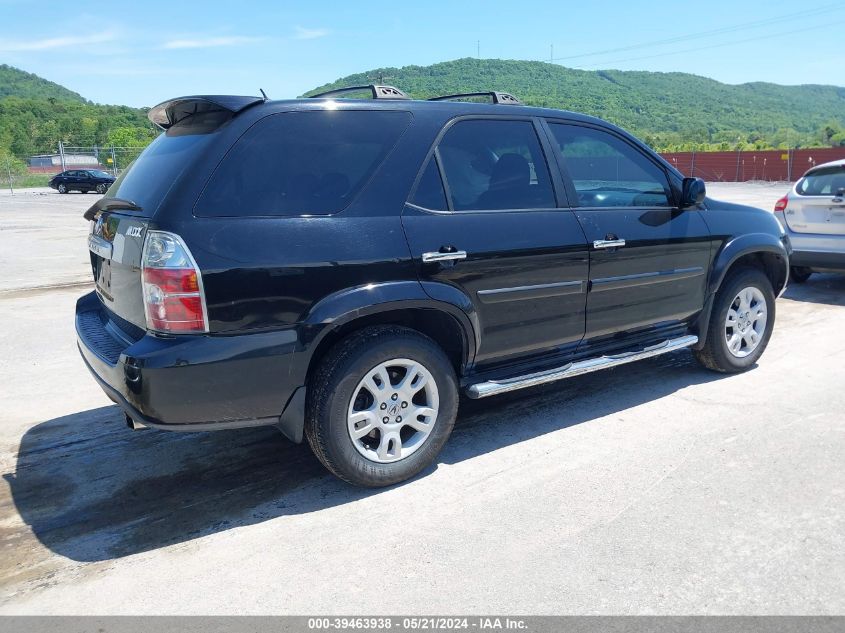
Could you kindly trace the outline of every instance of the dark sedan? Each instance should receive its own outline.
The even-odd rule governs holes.
[[[52,188],[63,194],[75,190],[84,193],[91,191],[95,191],[100,194],[104,194],[115,180],[114,176],[102,170],[90,169],[84,170],[69,170],[59,173],[50,180],[49,185]]]

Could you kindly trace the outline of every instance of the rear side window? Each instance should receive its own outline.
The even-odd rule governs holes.
[[[564,124],[551,123],[550,127],[563,157],[567,170],[578,195],[579,207],[616,207],[621,206],[666,207],[671,206],[670,190],[665,172],[634,147],[612,134],[598,129]]]
[[[799,195],[808,195],[806,196],[818,195],[822,196],[829,195],[834,195],[841,189],[845,188],[845,166],[837,166],[819,169],[808,174],[801,179],[796,186],[796,190]]]
[[[409,122],[410,113],[398,111],[325,111],[284,113],[268,116],[251,127],[226,155],[212,176],[197,204],[196,215],[203,216],[276,216],[335,213],[345,208],[369,180],[393,147]]]
[[[491,119],[457,121],[445,134],[437,149],[442,163],[454,210],[490,210],[552,208],[556,206],[549,170],[533,125],[530,121],[518,121]]]

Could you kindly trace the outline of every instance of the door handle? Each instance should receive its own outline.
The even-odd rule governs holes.
[[[421,258],[423,263],[432,263],[463,260],[467,258],[467,252],[462,250],[457,250],[449,252],[423,252]]]
[[[623,239],[613,239],[611,240],[596,240],[592,243],[595,249],[605,249],[625,247],[626,241]]]

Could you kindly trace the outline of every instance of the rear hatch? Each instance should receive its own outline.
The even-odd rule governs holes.
[[[835,165],[811,170],[796,184],[794,192],[790,194],[784,217],[789,228],[796,233],[805,233],[825,235],[845,235],[845,165]]]
[[[93,276],[96,284],[96,292],[102,304],[114,315],[138,328],[146,328],[141,271],[143,244],[149,226],[171,188],[193,161],[205,151],[214,133],[239,110],[262,99],[252,97],[183,97],[157,106],[149,112],[150,120],[167,131],[157,137],[118,178],[104,197],[92,206],[85,215],[91,226],[88,242]]]

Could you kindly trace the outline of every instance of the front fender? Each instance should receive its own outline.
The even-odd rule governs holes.
[[[734,263],[743,256],[755,253],[771,253],[779,256],[784,263],[782,272],[781,287],[785,286],[789,271],[789,253],[785,245],[777,236],[767,233],[751,233],[738,236],[726,242],[721,250],[717,253],[711,273],[708,288],[709,294],[713,294],[719,289],[727,272]]]
[[[726,242],[723,247],[717,254],[711,271],[705,304],[694,325],[694,329],[698,334],[699,340],[693,349],[702,349],[705,345],[707,338],[709,320],[713,307],[715,295],[723,282],[726,275],[731,266],[743,256],[755,253],[772,253],[778,255],[784,262],[781,287],[785,287],[789,272],[789,251],[784,243],[776,237],[767,233],[755,233],[741,235]]]

